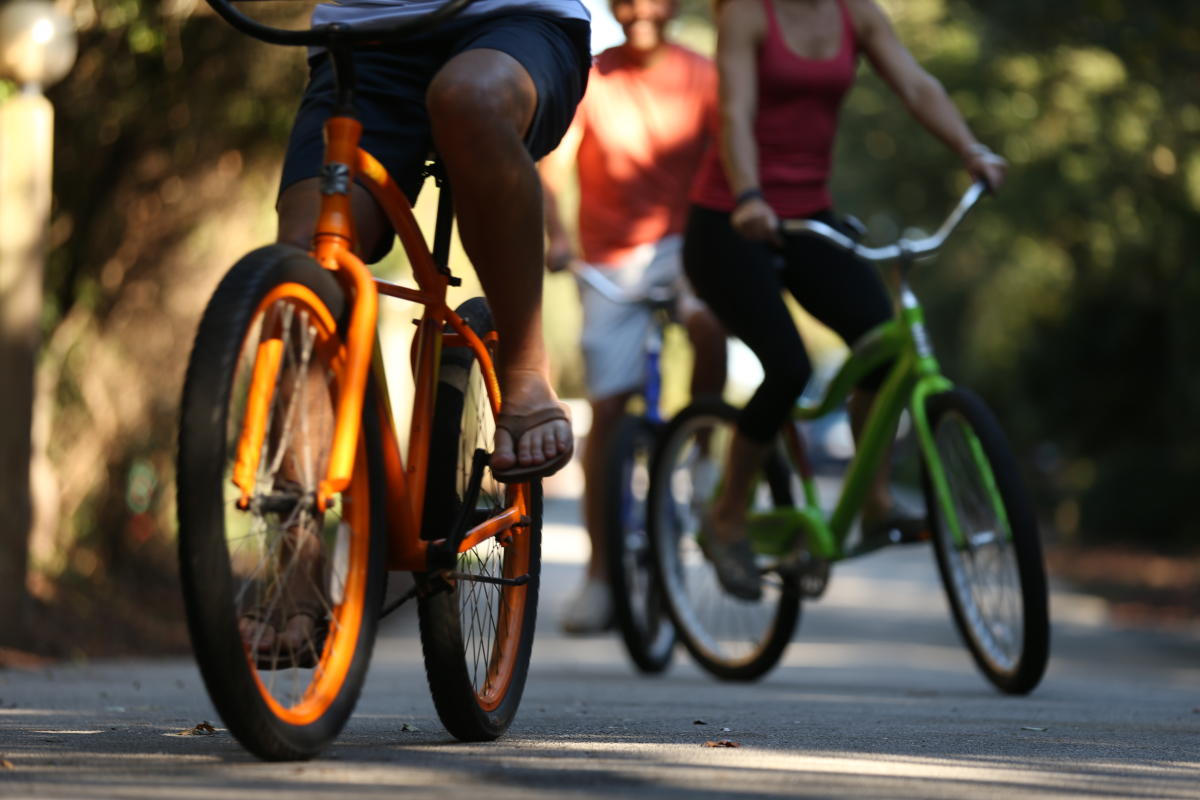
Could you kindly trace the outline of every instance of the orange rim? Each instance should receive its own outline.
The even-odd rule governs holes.
[[[247,662],[262,699],[278,719],[293,725],[308,725],[324,715],[339,695],[353,662],[364,617],[370,530],[370,491],[364,442],[360,434],[351,480],[342,494],[342,520],[349,527],[348,556],[341,602],[333,605],[327,634],[321,655],[302,694],[296,702],[286,705],[276,698],[269,685],[263,679],[250,651],[246,649]],[[327,308],[311,290],[301,284],[285,283],[274,288],[263,300],[256,311],[255,320],[278,303],[286,303],[308,313],[316,338],[312,353],[340,376],[344,350],[336,336],[335,324]]]
[[[524,627],[528,588],[528,584],[519,586],[501,586],[496,624],[495,640],[487,668],[486,678],[480,687],[475,688],[477,702],[481,709],[491,712],[497,709],[506,697],[513,679]],[[531,532],[527,527],[510,529],[511,541],[503,547],[504,553],[503,578],[515,578],[528,573],[530,564]],[[523,515],[528,513],[528,484],[510,488],[508,502]]]

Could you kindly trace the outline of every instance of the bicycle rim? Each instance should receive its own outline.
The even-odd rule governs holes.
[[[246,639],[247,657],[263,699],[281,721],[305,726],[322,716],[336,699],[350,669],[363,620],[370,526],[370,502],[364,449],[360,444],[354,480],[324,514],[315,509],[316,486],[323,477],[328,458],[321,451],[332,438],[336,384],[331,363],[339,343],[318,319],[320,313],[302,293],[283,287],[260,306],[235,368],[227,426],[226,451],[230,455],[225,484],[225,535],[234,594],[234,608],[241,625],[254,629]],[[241,492],[230,479],[245,416],[245,404],[259,351],[275,341],[279,343],[282,357],[268,418],[268,428],[255,477],[250,510],[237,507]],[[317,617],[312,625],[300,624],[294,635],[271,635],[272,628],[285,628],[294,611],[311,609]]]
[[[759,601],[747,601],[725,593],[705,552],[700,533],[700,522],[715,496],[722,479],[726,451],[734,433],[735,410],[723,404],[695,404],[670,423],[654,460],[652,494],[652,537],[661,583],[678,633],[699,663],[721,679],[752,680],[774,667],[791,637],[799,614],[800,594],[794,582],[773,571],[763,574],[763,594]],[[779,489],[762,480],[754,491],[750,513],[766,510],[788,502]]]
[[[610,576],[616,619],[632,660],[644,672],[660,672],[668,666],[677,637],[656,573],[647,522],[651,464],[656,432],[655,426],[643,418],[625,417],[612,441],[605,476],[607,482],[606,523]]]
[[[420,603],[421,629],[428,681],[440,717],[450,733],[463,740],[493,739],[507,729],[518,707],[527,673],[535,621],[540,549],[540,482],[512,485],[499,484],[485,466],[477,498],[471,507],[466,507],[476,453],[490,453],[494,439],[495,421],[480,363],[467,347],[444,349],[438,394],[425,510],[427,538],[462,534],[516,505],[528,524],[490,536],[457,555],[451,573],[452,590],[431,595]],[[480,299],[460,306],[459,313],[481,335],[492,329],[490,315]]]
[[[250,254],[228,274],[207,308],[189,365],[181,419],[178,479],[181,575],[194,650],[211,697],[231,731],[249,749],[266,759],[311,758],[339,731],[354,706],[369,659],[383,581],[382,540],[372,540],[371,531],[382,520],[381,495],[372,485],[372,463],[378,464],[378,419],[365,407],[352,481],[321,513],[316,507],[317,484],[324,478],[338,389],[333,367],[342,347],[335,328],[342,297],[334,279],[297,249],[273,245]],[[259,446],[243,434],[256,423],[262,428]],[[262,412],[248,412],[248,406],[258,401]]]
[[[934,503],[935,542],[940,568],[960,630],[982,671],[1004,691],[1024,692],[1036,685],[1045,667],[1048,635],[1045,584],[1035,523],[1007,452],[982,404],[960,390],[936,400],[931,417],[934,446],[948,484],[949,506]],[[956,540],[950,520],[952,515],[958,526],[962,539]]]

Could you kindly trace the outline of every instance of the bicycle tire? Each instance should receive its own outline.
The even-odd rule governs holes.
[[[929,397],[926,406],[935,447],[951,490],[952,508],[941,506],[924,467],[924,489],[934,534],[934,549],[940,574],[958,630],[980,670],[1001,692],[1024,695],[1036,687],[1044,674],[1049,654],[1049,628],[1047,586],[1035,513],[1019,475],[1017,465],[1000,425],[982,400],[966,389],[958,388]],[[955,513],[965,536],[964,547],[957,547],[947,519]],[[993,566],[998,579],[989,588],[984,571]],[[1002,612],[1016,609],[1016,620],[1000,619]],[[994,498],[998,496],[1003,508],[997,509]],[[1008,536],[997,536],[1007,526]],[[987,487],[994,482],[994,495]]]
[[[719,400],[701,399],[691,404],[671,420],[659,438],[652,465],[650,493],[650,537],[659,579],[676,632],[696,661],[709,672],[722,680],[751,681],[760,678],[775,666],[790,641],[800,616],[801,592],[794,576],[774,572],[764,576],[763,598],[753,603],[736,598],[723,591],[697,540],[699,518],[719,481],[702,477],[701,482],[712,487],[695,491],[696,466],[702,457],[715,469],[724,464],[724,444],[732,437],[739,411]],[[765,484],[755,491],[758,503],[780,507],[792,505],[791,475],[782,456],[777,453],[770,457],[764,469]],[[704,446],[715,452],[693,458],[685,451],[696,432],[709,430]]]
[[[369,662],[386,581],[383,490],[378,416],[369,390],[364,407],[359,447],[351,483],[324,513],[315,510],[316,482],[324,477],[323,460],[309,445],[325,434],[296,433],[332,423],[335,375],[328,364],[337,348],[346,302],[336,279],[298,248],[276,244],[247,254],[224,278],[206,307],[191,353],[182,397],[177,470],[177,492],[181,583],[193,649],[209,695],[230,732],[251,752],[267,761],[311,758],[338,735],[356,704]],[[239,491],[230,480],[258,342],[280,342],[282,367],[277,371],[250,509],[238,510]],[[306,596],[315,620],[300,642],[284,649],[282,637],[252,628],[255,643],[245,643],[238,626],[257,619],[280,628],[301,609],[297,595]]]
[[[517,531],[506,546],[491,537],[457,558],[457,571],[506,578],[529,577],[525,585],[498,585],[463,579],[455,580],[453,591],[442,591],[420,598],[417,608],[428,683],[438,716],[450,734],[463,741],[495,740],[508,729],[519,707],[529,667],[536,618],[542,515],[541,481],[528,482],[527,526]],[[490,450],[495,427],[477,358],[469,347],[445,347],[442,351],[430,450],[430,464],[426,488],[423,536],[430,540],[448,537],[457,523],[469,527],[511,503],[516,487],[498,484],[487,469],[476,508],[461,513],[472,457],[477,449]],[[456,311],[481,338],[493,330],[492,316],[482,297],[462,304]]]
[[[644,417],[625,415],[620,419],[608,446],[604,468],[604,533],[607,552],[607,567],[615,620],[632,661],[640,671],[650,674],[662,672],[669,666],[677,638],[658,580],[646,525],[650,466],[658,429],[656,425]]]

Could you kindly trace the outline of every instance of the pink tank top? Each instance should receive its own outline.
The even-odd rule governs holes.
[[[843,30],[838,54],[827,60],[803,58],[791,50],[785,41],[774,8],[774,0],[763,0],[768,27],[758,55],[758,96],[754,130],[758,148],[760,185],[768,204],[782,217],[801,217],[831,207],[832,201],[828,188],[839,109],[855,77],[858,50],[852,19],[843,0],[839,0]],[[714,136],[693,184],[691,200],[698,205],[722,211],[732,211],[735,201],[720,159],[719,147]]]

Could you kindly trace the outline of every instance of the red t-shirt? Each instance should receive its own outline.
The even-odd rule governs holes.
[[[682,46],[671,45],[646,69],[627,58],[621,46],[606,50],[597,57],[591,71],[586,95],[580,104],[573,124],[582,128],[577,164],[580,189],[579,236],[584,259],[595,264],[615,264],[635,248],[684,231],[689,191],[708,140],[706,121],[716,106],[717,71],[710,60]]]
[[[828,187],[834,141],[841,104],[855,77],[858,48],[852,19],[844,1],[840,0],[843,29],[839,53],[827,61],[800,57],[785,42],[775,13],[773,0],[763,0],[768,28],[759,52],[757,70],[758,95],[754,132],[758,150],[760,187],[767,202],[780,217],[802,217],[833,206]],[[693,203],[720,211],[733,211],[734,198],[720,158],[716,141],[707,151],[691,193]]]

